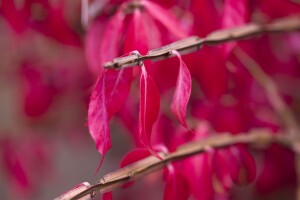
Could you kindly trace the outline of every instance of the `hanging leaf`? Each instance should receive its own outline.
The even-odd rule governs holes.
[[[90,133],[93,139],[96,144],[96,148],[102,156],[100,164],[98,168],[99,169],[106,153],[112,146],[110,136],[109,124],[109,120],[113,114],[119,111],[128,95],[132,79],[132,70],[133,69],[129,68],[118,71],[113,70],[103,71],[99,76],[91,96],[88,113],[88,124]]]
[[[119,56],[120,42],[123,36],[124,21],[125,15],[123,11],[123,7],[121,5],[119,9],[116,13],[111,19],[108,23],[106,28],[101,38],[99,52],[100,58],[99,67],[100,67],[99,71],[103,70],[102,65],[106,62],[111,60]]]
[[[139,119],[140,139],[144,146],[152,150],[151,141],[151,137],[152,127],[155,122],[157,119],[159,113],[160,101],[160,97],[159,92],[153,80],[149,74],[148,74],[144,65],[140,68],[142,68],[142,72],[140,80],[140,104]]]
[[[187,127],[186,118],[186,110],[187,106],[191,93],[191,85],[192,85],[190,72],[189,71],[186,65],[183,61],[180,55],[177,51],[173,51],[173,52],[178,58],[180,62],[179,72],[178,75],[175,92],[173,98],[171,105],[171,109],[181,124],[185,127]]]

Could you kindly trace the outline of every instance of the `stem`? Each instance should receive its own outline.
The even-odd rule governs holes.
[[[230,41],[234,41],[256,36],[262,34],[283,32],[300,31],[300,16],[294,16],[290,17],[283,18],[276,20],[269,24],[264,24],[250,23],[243,26],[227,29],[220,30],[213,32],[204,38],[200,38],[196,36],[194,36],[181,40],[175,42],[170,44],[150,51],[145,55],[136,54],[132,54],[128,56],[116,58],[112,61],[108,62],[104,64],[104,68],[111,69],[120,69],[128,67],[138,66],[142,62],[146,60],[150,60],[155,61],[175,56],[170,53],[173,50],[175,50],[182,54],[190,53],[200,49],[201,46],[206,45],[214,45],[224,43]]]
[[[64,198],[64,195],[55,200],[74,200],[79,199],[88,195],[93,195],[97,191],[104,193],[111,191],[123,185],[124,183],[135,180],[148,174],[161,169],[165,167],[168,163],[183,159],[197,154],[201,154],[212,148],[217,149],[227,148],[227,147],[238,144],[248,144],[252,145],[256,147],[264,147],[274,143],[280,144],[288,147],[292,147],[294,142],[299,141],[299,138],[294,138],[292,139],[286,135],[282,134],[275,134],[270,132],[266,129],[260,129],[247,133],[243,133],[236,135],[232,135],[228,133],[221,133],[203,140],[197,141],[189,142],[181,146],[174,152],[167,154],[159,153],[162,158],[161,160],[154,156],[150,156],[106,175],[101,179],[96,184],[91,186],[83,191],[79,191],[76,196]],[[75,192],[71,190],[73,193]]]

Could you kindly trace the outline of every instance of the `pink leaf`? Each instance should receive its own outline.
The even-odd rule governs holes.
[[[231,150],[227,156],[231,157],[230,162],[231,172],[231,176],[233,180],[236,184],[243,185],[244,185],[253,181],[254,181],[256,174],[256,166],[255,161],[251,154],[242,146],[235,146],[230,148],[230,150]]]
[[[138,148],[131,151],[124,156],[120,164],[120,166],[121,168],[136,162],[145,158],[151,155],[149,151],[146,149],[142,148]],[[134,182],[129,182],[125,184],[124,183],[123,187],[126,188],[132,185],[133,183]]]
[[[173,170],[174,171],[169,171],[164,192],[164,200],[183,200],[188,199],[188,198],[190,195],[190,189],[189,184],[184,175],[177,171]]]
[[[248,0],[243,0],[239,1],[233,0],[225,0],[224,3],[223,14],[222,19],[223,27],[225,28],[229,28],[245,24],[249,19],[248,18],[248,10],[247,3],[248,5]]]
[[[226,190],[230,189],[232,185],[232,181],[230,176],[230,172],[229,169],[230,169],[229,165],[234,165],[234,163],[229,163],[228,160],[228,154],[226,150],[224,154],[224,150],[218,150],[214,152],[214,154],[212,162],[212,166],[214,169],[216,176],[222,184],[223,186]],[[223,167],[220,167],[221,166]]]
[[[212,169],[211,163],[210,162],[211,156],[207,154],[202,154],[204,155],[200,155],[189,158],[184,161],[184,171],[185,175],[188,179],[194,199],[200,199],[207,200],[212,199],[214,193],[212,179],[213,174]]]
[[[158,4],[148,1],[143,1],[141,2],[151,16],[162,24],[175,36],[179,38],[184,38],[188,36],[188,34],[183,31],[180,27],[179,23],[178,23],[176,18],[172,15],[172,13],[159,6]]]
[[[229,28],[239,26],[245,24],[248,20],[249,22],[249,13],[247,5],[248,4],[248,0],[242,0],[238,1],[234,0],[225,0],[224,3],[223,13],[222,20],[223,28]],[[224,45],[224,51],[225,55],[228,55],[232,49],[236,46],[236,42],[235,42]]]
[[[134,50],[136,50],[140,52],[142,54],[146,54],[148,50],[147,37],[146,38],[145,26],[145,22],[143,18],[143,14],[140,10],[136,9],[133,14],[131,22],[129,27],[127,31],[126,38],[124,44],[124,52],[130,52]]]
[[[143,148],[140,148],[136,149],[126,154],[124,158],[122,160],[120,164],[120,166],[121,168],[138,161],[147,157],[150,156],[150,152],[147,150]]]
[[[112,200],[113,198],[112,192],[107,192],[103,194],[101,199],[104,200]]]
[[[120,47],[119,43],[121,40],[123,33],[124,21],[125,15],[123,11],[123,7],[121,6],[114,16],[112,17],[107,26],[102,36],[102,40],[99,42],[101,43],[100,50],[99,55],[100,53],[100,64],[101,68],[102,66],[105,62],[109,61],[118,56],[119,56],[119,51]]]
[[[133,69],[129,68],[118,71],[113,70],[103,71],[99,76],[91,96],[88,113],[88,124],[91,136],[96,144],[97,149],[102,156],[102,157],[98,170],[102,163],[104,157],[106,153],[112,146],[110,138],[109,121],[112,115],[119,111],[125,100],[129,92],[132,78],[132,70]]]
[[[151,77],[147,72],[145,67],[144,65],[140,68],[142,68],[142,72],[140,80],[140,104],[139,119],[140,139],[144,146],[148,147],[148,148],[152,149],[151,144],[151,137],[152,127],[155,122],[157,119],[159,111],[160,103],[160,97],[159,92],[154,82]]]
[[[85,49],[86,59],[88,64],[89,70],[98,76],[99,73],[101,68],[101,63],[99,62],[100,58],[100,48],[102,44],[100,40],[103,36],[105,27],[106,27],[108,22],[107,17],[100,17],[92,24],[91,24],[87,32],[85,39]]]
[[[176,54],[180,62],[180,65],[178,77],[175,91],[171,105],[171,109],[181,124],[185,127],[187,127],[186,118],[186,110],[187,106],[191,93],[191,85],[192,85],[190,72],[189,71],[187,67],[181,58],[180,54],[176,51],[172,53]]]
[[[99,167],[98,167],[97,171],[99,170],[100,166],[101,166],[105,155],[108,149],[110,149],[112,145],[110,137],[109,120],[106,104],[107,99],[105,91],[106,84],[106,71],[103,71],[100,75],[97,81],[91,96],[89,105],[88,114],[88,124],[90,133],[93,139],[96,144],[96,147],[98,151],[102,156]]]
[[[239,149],[240,159],[240,161],[246,173],[245,179],[246,177],[246,183],[250,183],[254,181],[256,176],[256,165],[255,161],[253,157],[246,148],[243,148],[243,146],[241,146],[237,149]]]

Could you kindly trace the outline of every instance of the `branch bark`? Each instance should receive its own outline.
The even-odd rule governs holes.
[[[281,144],[290,148],[294,149],[294,145],[296,141],[300,141],[299,138],[292,138],[285,134],[275,134],[270,132],[266,129],[260,129],[247,133],[242,133],[238,135],[232,135],[228,133],[222,133],[208,138],[204,140],[191,142],[185,144],[181,146],[174,152],[167,154],[159,153],[162,158],[161,160],[154,156],[150,156],[146,158],[120,169],[106,175],[94,185],[88,185],[85,190],[78,186],[75,189],[55,199],[58,200],[74,200],[86,197],[91,197],[98,191],[105,193],[110,191],[123,185],[124,183],[135,180],[157,170],[161,169],[169,163],[189,157],[197,154],[204,153],[209,149],[220,149],[239,144],[248,144],[257,147],[265,147],[273,143]],[[75,190],[78,188],[78,191]]]
[[[131,54],[132,55],[116,58],[112,61],[108,62],[104,64],[104,68],[111,69],[120,69],[140,65],[142,61],[149,60],[155,61],[159,60],[174,56],[171,52],[174,50],[178,51],[182,55],[196,51],[200,49],[204,45],[215,45],[220,44],[225,42],[234,41],[250,38],[261,34],[300,31],[300,16],[296,16],[288,17],[279,19],[272,22],[273,23],[265,24],[250,23],[244,26],[227,29],[220,30],[210,33],[206,38],[200,38],[196,36],[192,36],[188,38],[181,40],[175,42],[170,44],[150,51],[145,55],[141,55],[136,51]]]

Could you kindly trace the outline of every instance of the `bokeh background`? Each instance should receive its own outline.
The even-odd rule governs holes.
[[[111,122],[111,133],[113,148],[108,152],[100,171],[95,173],[101,158],[89,134],[87,126],[87,113],[90,94],[97,77],[95,70],[98,61],[86,50],[87,44],[93,50],[93,43],[86,43],[86,33],[97,34],[98,28],[88,29],[86,18],[82,18],[82,0],[0,0],[0,199],[53,199],[80,183],[87,181],[93,184],[105,174],[119,168],[120,161],[126,152],[134,148],[136,142],[118,118],[113,118]],[[300,49],[299,34],[286,35],[254,40],[252,47],[258,55],[258,59],[264,60],[264,52],[273,49],[277,56],[266,59],[267,65],[266,70],[276,76],[282,93],[287,96],[287,101],[298,116],[300,112],[299,94],[300,86],[299,77]],[[254,184],[239,188],[232,188],[236,199],[277,198],[293,199],[296,176],[293,166],[293,155],[289,150],[274,147],[274,151],[268,151],[283,156],[278,160],[270,160],[267,170],[288,174],[275,180],[285,187],[263,196],[252,195]],[[237,106],[220,104],[216,107],[201,93],[194,95],[194,115],[199,118],[206,118],[221,132],[237,121],[246,126],[242,121],[247,114]],[[156,1],[176,14],[184,30],[188,30],[194,21],[194,32],[202,36],[219,27],[209,21],[217,15],[212,14],[205,16],[203,7],[193,7],[191,3],[196,1]],[[158,172],[146,177],[128,189],[118,189],[114,195],[118,199],[162,199],[164,186],[162,173]],[[199,85],[213,98],[223,92],[228,93],[226,86],[218,85],[216,81],[207,80],[214,76],[214,73],[201,83],[209,69],[201,75],[197,74],[199,69],[195,60],[201,55],[203,63],[208,65],[212,63],[224,67],[218,58],[212,57],[213,50],[207,54],[195,54],[187,58],[187,64],[193,67],[194,78],[198,80],[195,91],[200,90]],[[278,130],[278,124],[265,98],[263,90],[251,82],[249,87],[252,91],[233,91],[255,97],[252,103],[262,107],[256,107],[255,117],[260,118],[254,122],[260,126]],[[95,17],[100,9],[108,0],[95,0],[94,10],[90,10],[100,30],[104,27],[118,6],[123,1],[113,0],[101,16]],[[270,6],[272,1],[262,1],[262,10],[270,15],[269,20],[299,12],[299,3],[295,6],[277,8]],[[177,75],[169,68],[157,68],[157,81],[162,91],[170,97],[168,90],[173,86],[166,77],[174,77],[170,82],[175,83]],[[154,23],[165,37],[166,44],[175,38],[167,35],[168,29]],[[248,85],[248,74],[245,79],[237,77],[236,81]],[[183,7],[177,7],[175,2],[190,8],[189,12],[183,12]],[[284,63],[289,66],[290,57],[293,57],[291,67],[286,70]],[[137,90],[133,90],[131,95],[138,99]],[[239,125],[232,130],[239,132]],[[259,17],[252,16],[256,21],[260,21]],[[278,168],[273,168],[272,164],[278,164]],[[265,179],[272,180],[272,174]],[[285,53],[281,53],[283,43]],[[262,158],[262,154],[256,152],[258,156]],[[168,132],[166,127],[160,129]],[[257,108],[268,108],[263,111]],[[281,163],[289,163],[287,167]],[[276,70],[270,64],[276,65]],[[130,48],[131,40],[127,44]],[[292,74],[293,78],[286,76]],[[265,41],[262,45],[265,49],[259,47]],[[167,65],[163,61],[161,65]]]

